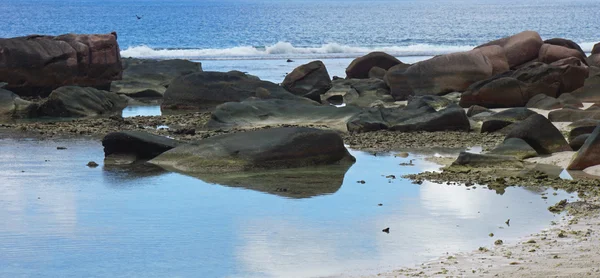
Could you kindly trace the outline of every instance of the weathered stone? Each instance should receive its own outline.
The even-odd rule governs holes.
[[[37,104],[24,100],[20,98],[15,94],[7,90],[0,88],[0,118],[4,117],[9,118],[25,118],[34,117],[36,114]]]
[[[385,82],[390,89],[391,94],[395,100],[406,100],[415,93],[408,83],[407,76],[404,74],[409,65],[399,64],[389,69],[384,77]]]
[[[583,170],[589,167],[595,166],[600,164],[600,125],[595,128],[595,129],[589,136],[585,142],[581,147],[569,165],[567,169],[570,170]]]
[[[230,102],[217,106],[213,112],[207,126],[211,128],[247,128],[280,125],[323,125],[334,129],[345,130],[347,120],[362,110],[360,108],[349,106],[339,108],[327,105],[319,105],[287,100],[267,99],[269,100],[248,100],[240,102]]]
[[[584,106],[582,102],[578,99],[574,97],[571,93],[562,93],[558,98],[558,99],[564,107],[565,106],[567,105],[577,107],[582,107]]]
[[[596,126],[600,125],[600,120],[588,119],[582,119],[584,120],[580,120],[572,122],[569,126],[571,128],[569,132],[569,141],[573,140],[580,135],[587,134],[591,134],[596,127]]]
[[[227,73],[219,72],[198,72],[178,77],[171,84],[165,93],[163,102],[161,107],[168,109],[200,109],[213,108],[217,105],[227,102],[238,102],[257,95],[257,91],[267,90],[269,94],[261,93],[269,98],[294,100],[305,99],[292,94],[276,84],[259,79],[241,72],[233,71]]]
[[[296,68],[290,73],[285,78],[281,85],[284,88],[288,91],[296,95],[302,96],[316,101],[320,101],[320,96],[329,90],[332,86],[331,79],[324,64],[320,61],[315,61],[302,65]]]
[[[147,60],[128,58],[122,60],[123,66],[123,80],[111,82],[111,91],[131,97],[138,97],[161,98],[169,85],[176,78],[180,76],[202,71],[201,63],[181,59],[165,60]]]
[[[113,92],[99,90],[89,87],[65,86],[57,89],[52,92],[47,99],[41,103],[37,112],[38,116],[61,117],[76,117],[99,116],[99,115],[108,116],[116,114],[120,114],[122,110],[126,107],[128,102],[126,98],[120,96]]]
[[[535,114],[530,116],[522,122],[517,123],[506,137],[506,139],[513,138],[519,138],[524,140],[540,154],[549,154],[564,151],[573,151],[559,130],[547,119],[543,115]]]
[[[34,35],[23,37],[0,39],[0,82],[7,82],[6,88],[20,95],[37,96],[46,96],[53,90],[59,87],[69,85],[89,86],[106,89],[110,86],[110,82],[121,78],[122,67],[120,59],[120,54],[116,32],[111,34],[81,35],[69,34],[57,36],[46,36]]]

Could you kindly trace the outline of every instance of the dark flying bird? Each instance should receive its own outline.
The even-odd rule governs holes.
[[[137,15],[136,16],[136,17],[139,21],[141,18],[143,17],[141,17]]]

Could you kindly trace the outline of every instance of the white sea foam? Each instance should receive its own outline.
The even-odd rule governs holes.
[[[460,46],[440,45],[418,44],[403,46],[361,47],[357,46],[351,46],[334,43],[330,43],[317,47],[297,47],[287,42],[279,42],[273,45],[264,47],[243,46],[221,49],[156,49],[146,46],[140,46],[130,47],[120,52],[123,57],[148,58],[172,58],[195,59],[251,59],[288,58],[313,58],[344,57],[348,58],[357,56],[374,51],[383,51],[392,55],[399,56],[431,56],[469,50],[474,46]]]

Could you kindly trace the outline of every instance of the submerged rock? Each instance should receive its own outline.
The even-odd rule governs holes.
[[[120,114],[122,110],[126,107],[128,102],[126,98],[120,96],[115,93],[106,91],[99,90],[89,87],[64,86],[57,89],[52,92],[47,99],[41,103],[37,112],[38,116],[61,117],[78,117],[97,116],[101,115],[108,116],[116,114]]]
[[[522,139],[535,149],[538,154],[551,154],[557,152],[568,151],[572,151],[572,150],[560,131],[547,119],[543,115],[535,114],[530,116],[522,122],[517,123],[506,137],[506,139],[513,138],[518,138]]]
[[[163,153],[180,145],[180,142],[165,137],[138,131],[122,131],[107,134],[103,139],[102,142],[104,149],[106,164],[130,164],[138,160],[149,160]]]
[[[179,146],[158,156],[150,161],[150,163],[188,174],[201,173],[215,174],[259,170],[294,168],[345,163],[351,163],[355,160],[347,151],[339,134],[335,132],[310,128],[272,128],[218,136],[192,143]]]
[[[46,96],[53,90],[59,87],[69,85],[87,86],[108,89],[112,81],[121,79],[122,68],[119,47],[117,41],[117,33],[107,34],[68,34],[57,36],[48,36],[34,35],[22,37],[0,39],[0,82],[8,82],[5,88],[20,95],[37,96]]]
[[[167,88],[174,79],[180,76],[202,71],[201,63],[181,59],[165,60],[147,60],[128,58],[130,59],[123,59],[123,76],[122,80],[115,81],[111,83],[111,91],[133,97],[162,98]]]

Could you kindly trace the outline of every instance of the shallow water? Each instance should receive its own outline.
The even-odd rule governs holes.
[[[127,117],[144,116],[158,116],[162,115],[160,105],[133,105],[125,108],[122,112],[122,117],[127,118]]]
[[[316,190],[301,198],[286,197],[243,188],[209,184],[194,178],[153,169],[136,170],[112,169],[102,166],[103,153],[100,141],[66,140],[0,139],[0,220],[0,277],[36,276],[65,277],[97,276],[124,277],[174,277],[300,277],[371,273],[414,264],[453,252],[473,250],[480,246],[490,246],[498,237],[509,243],[520,237],[541,230],[556,218],[545,209],[568,195],[561,193],[542,200],[538,189],[508,188],[503,196],[481,187],[469,191],[465,187],[427,183],[416,185],[399,178],[403,174],[426,170],[435,170],[439,167],[414,155],[406,158],[352,151],[357,160],[340,183],[321,192]],[[85,167],[91,159],[102,165],[98,168]],[[415,159],[415,166],[399,166],[411,159]],[[388,234],[380,231],[387,226],[392,231]],[[511,221],[510,228],[503,223],[509,217]],[[57,150],[56,146],[66,146],[67,150]],[[495,238],[487,237],[490,232],[496,234]],[[398,179],[385,178],[394,174]]]

